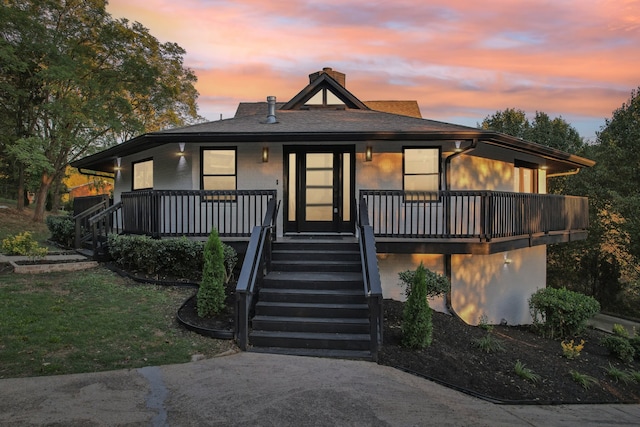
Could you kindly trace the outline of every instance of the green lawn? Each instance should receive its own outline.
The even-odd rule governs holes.
[[[38,275],[18,275],[0,267],[0,378],[91,372],[123,368],[135,368],[150,365],[188,362],[194,353],[209,357],[234,347],[233,342],[207,338],[185,330],[175,320],[177,308],[196,291],[192,288],[162,287],[136,284],[115,274],[102,266],[87,271],[54,273]],[[28,229],[40,236],[37,240],[46,239],[46,226],[24,221],[27,216],[0,208],[0,239]]]
[[[194,289],[180,288],[165,288],[148,285],[132,284],[101,266],[88,271],[39,275],[22,275],[7,273],[0,275],[0,378],[90,372],[164,364],[188,362],[193,354],[202,354],[209,357],[233,347],[232,342],[206,338],[185,330],[176,323],[175,314],[181,303],[193,293]]]

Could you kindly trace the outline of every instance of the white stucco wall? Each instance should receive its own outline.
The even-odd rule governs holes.
[[[444,255],[426,254],[378,254],[378,263],[383,293],[383,297],[401,301],[406,299],[404,286],[400,286],[399,273],[408,270],[415,270],[422,262],[425,268],[440,274],[445,274],[444,267]],[[436,311],[447,312],[444,296],[431,299],[429,302],[430,307]]]
[[[488,323],[497,324],[505,320],[509,324],[528,324],[532,321],[528,307],[528,299],[537,289],[545,287],[546,279],[546,246],[533,247],[488,255],[452,255],[451,264],[452,271],[451,284],[451,305],[455,312],[468,324],[477,324],[482,316],[486,316]]]

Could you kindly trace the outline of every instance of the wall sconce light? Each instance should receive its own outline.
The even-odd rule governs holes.
[[[180,142],[179,144],[178,142],[179,147],[178,156],[182,157],[185,156],[185,144],[184,142]]]
[[[512,259],[508,257],[508,253],[505,252],[504,255],[504,265],[508,265],[512,263]]]
[[[185,152],[183,151],[179,151],[178,154],[178,156],[183,157],[185,156]]]
[[[269,151],[268,147],[263,147],[262,150],[262,162],[266,162],[265,163],[269,161]]]
[[[460,152],[463,150],[459,147],[461,147],[461,141],[459,140],[457,140],[454,142],[455,146],[455,152]]]
[[[365,161],[369,162],[372,161],[372,146],[368,145],[366,146],[365,155]]]
[[[114,166],[114,171],[120,171],[123,169],[119,166]]]

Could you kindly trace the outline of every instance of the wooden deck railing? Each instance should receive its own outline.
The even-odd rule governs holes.
[[[204,237],[209,235],[213,226],[218,230],[220,237],[250,237],[253,228],[262,224],[269,200],[276,197],[276,190],[248,190],[226,191],[192,190],[146,190],[123,193],[121,197],[123,216],[123,232],[128,233],[146,234],[156,237],[177,237],[181,236]]]
[[[412,192],[397,190],[360,190],[360,198],[365,200],[369,211],[369,221],[376,237],[451,239],[475,239],[488,242],[495,238],[523,236],[563,231],[586,230],[589,224],[588,213],[588,199],[583,197],[542,194],[534,194],[488,191],[462,191]]]

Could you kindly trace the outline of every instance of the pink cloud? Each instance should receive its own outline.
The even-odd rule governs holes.
[[[233,114],[238,101],[262,100],[269,94],[285,101],[307,84],[307,75],[328,65],[347,74],[347,87],[363,100],[384,99],[415,99],[420,103],[424,116],[442,119],[479,115],[477,121],[497,110],[512,107],[575,118],[582,123],[593,122],[580,132],[591,135],[640,83],[637,72],[640,68],[640,0],[576,0],[560,2],[495,0],[486,2],[463,0],[434,1],[406,0],[383,2],[344,0],[269,2],[262,0],[183,0],[110,0],[108,10],[113,16],[141,22],[160,40],[176,42],[188,51],[184,62],[198,74],[201,113],[212,119]]]

